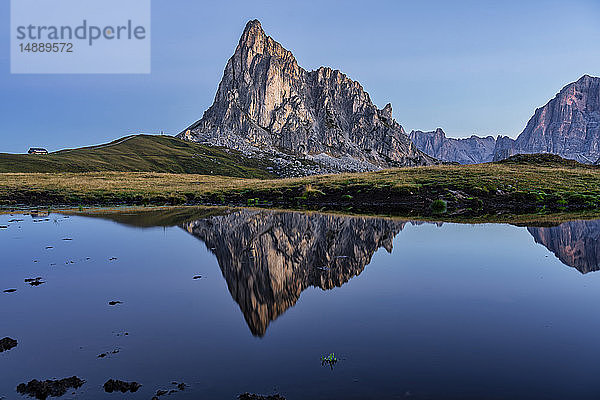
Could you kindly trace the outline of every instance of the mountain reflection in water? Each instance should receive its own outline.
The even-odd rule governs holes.
[[[384,219],[296,213],[243,210],[223,216],[216,216],[183,224],[183,228],[206,243],[216,256],[232,297],[238,303],[252,333],[258,336],[264,336],[269,323],[295,304],[303,290],[311,286],[328,289],[340,286],[361,273],[381,246],[391,253],[394,238],[408,223],[418,225],[424,223]],[[526,228],[536,241],[550,250],[565,264],[585,273],[598,270],[600,255],[600,221],[569,221],[554,227]]]
[[[594,272],[600,270],[600,220],[591,220],[587,221],[569,221],[553,227],[529,227],[527,229],[537,243],[541,244],[549,250],[564,264],[575,268],[582,273]]]
[[[384,247],[388,252],[392,251],[393,239],[406,223],[387,219],[345,217],[328,215],[241,210],[224,216],[216,216],[183,224],[183,228],[204,242],[215,254],[233,299],[239,304],[250,329],[254,335],[263,336],[270,322],[296,303],[302,291],[311,286],[328,289],[340,286],[361,273],[377,249]]]
[[[234,211],[223,209],[201,209],[201,211],[156,211],[128,214],[101,215],[121,223],[143,227],[177,225],[204,242],[216,257],[231,296],[239,306],[253,335],[264,336],[270,323],[296,303],[304,290],[310,287],[317,287],[325,290],[339,287],[362,272],[378,249],[382,247],[391,253],[394,237],[408,225],[430,224],[434,222],[403,221],[395,219],[247,209]],[[564,264],[584,273],[600,270],[600,220],[566,222],[553,227],[527,227],[536,242],[546,247]]]

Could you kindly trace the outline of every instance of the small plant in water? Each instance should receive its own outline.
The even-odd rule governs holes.
[[[329,366],[332,370],[337,361],[339,360],[336,358],[334,353],[332,353],[327,356],[321,356],[321,362],[322,366]]]

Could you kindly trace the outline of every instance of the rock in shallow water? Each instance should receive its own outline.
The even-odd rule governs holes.
[[[8,337],[6,337],[0,340],[0,352],[8,351],[9,350],[17,346],[18,342],[16,342],[18,341]]]
[[[42,277],[38,277],[34,278],[28,278],[24,279],[24,282],[29,284],[32,286],[37,286],[41,285],[45,283],[46,282],[42,281]]]
[[[60,380],[46,380],[44,381],[32,380],[26,384],[22,383],[17,386],[17,393],[24,395],[28,395],[37,399],[45,399],[48,397],[59,397],[65,394],[71,388],[76,389],[82,386],[85,382],[85,381],[75,376],[69,378],[65,378]]]
[[[104,384],[104,388],[105,392],[109,393],[116,392],[121,392],[123,393],[130,392],[135,393],[142,385],[136,382],[125,382],[120,380],[116,380],[110,379]]]
[[[245,393],[238,396],[238,400],[284,400],[286,399],[282,396],[278,394],[265,396],[256,394]]]

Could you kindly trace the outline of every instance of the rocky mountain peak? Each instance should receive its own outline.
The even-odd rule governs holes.
[[[251,49],[257,54],[264,54],[264,52],[269,50],[269,38],[264,31],[259,21],[255,19],[255,20],[248,21],[240,38],[236,52],[242,49],[250,50]],[[274,42],[272,38],[270,42]]]
[[[583,75],[583,76],[576,81],[576,83],[581,83],[579,84],[587,85],[599,79],[598,77],[594,77],[590,75],[586,74]]]
[[[233,148],[248,153],[269,157],[281,165],[302,164],[298,174],[350,171],[364,171],[396,166],[423,165],[434,163],[434,159],[419,151],[410,141],[402,128],[392,117],[392,108],[388,103],[381,111],[372,103],[370,97],[360,84],[339,71],[324,67],[309,72],[299,67],[292,53],[266,34],[257,19],[247,23],[234,54],[228,61],[213,104],[199,121],[187,128],[179,137],[190,140]]]
[[[384,118],[384,119],[388,121],[392,121],[392,107],[391,103],[387,103],[383,109],[381,110],[380,111],[380,116]]]
[[[565,158],[573,159],[585,163],[594,163],[600,156],[600,77],[585,75],[562,88],[558,94],[546,104],[536,110],[523,131],[514,141],[504,141],[496,150],[494,159],[498,160],[515,154],[548,153],[557,154]]]
[[[253,62],[259,62],[265,59],[269,59],[272,57],[283,63],[289,63],[297,67],[297,63],[293,54],[265,33],[259,21],[255,19],[248,22],[241,36],[233,58],[245,63],[245,67],[250,67]]]
[[[262,26],[259,20],[258,19],[254,19],[248,21],[244,29],[240,42],[242,42],[244,38],[246,38],[249,36],[266,36],[262,28]]]

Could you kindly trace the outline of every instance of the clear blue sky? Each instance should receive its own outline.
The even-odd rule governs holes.
[[[44,146],[51,150],[105,142],[131,133],[163,131],[174,134],[201,117],[205,109],[211,104],[226,61],[231,56],[247,19],[259,18],[266,32],[293,52],[301,66],[311,70],[323,65],[339,69],[361,83],[379,108],[391,101],[394,116],[407,130],[443,128],[450,137],[505,134],[514,137],[522,130],[535,108],[544,104],[566,84],[585,74],[600,76],[600,1],[391,1],[362,2],[342,1],[232,1],[210,2],[174,0],[152,0],[152,73],[148,75],[11,75],[9,55],[9,1],[2,1],[0,16],[6,27],[0,31],[1,152],[25,152],[29,146]]]

